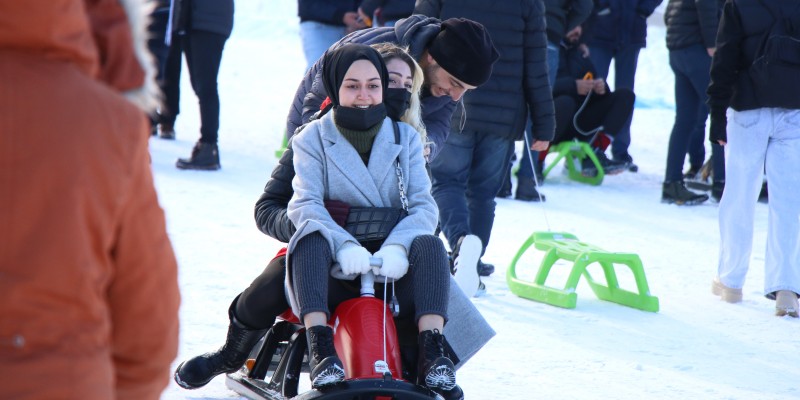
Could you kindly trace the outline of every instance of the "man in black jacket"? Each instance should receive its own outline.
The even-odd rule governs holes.
[[[335,44],[330,48],[335,48],[349,42],[368,44],[388,42],[407,47],[409,52],[422,67],[425,77],[425,85],[421,96],[422,118],[426,128],[430,151],[429,159],[434,159],[441,149],[450,130],[450,122],[456,103],[467,91],[485,83],[491,74],[492,66],[496,60],[496,52],[491,38],[483,26],[473,21],[462,19],[452,19],[445,24],[438,19],[413,14],[392,27],[371,28],[353,32]],[[319,109],[327,95],[323,86],[321,76],[323,60],[319,59],[307,72],[298,88],[287,119],[287,136],[291,136],[297,128],[307,122]]]
[[[544,150],[553,136],[554,128],[553,106],[548,77],[546,54],[547,39],[545,33],[544,6],[540,0],[524,0],[497,2],[478,0],[444,1],[440,0],[419,0],[414,12],[440,18],[464,17],[472,19],[484,25],[496,41],[500,57],[488,82],[464,98],[462,112],[454,114],[450,133],[438,157],[431,162],[432,191],[440,212],[441,227],[453,251],[457,281],[464,272],[490,275],[495,267],[479,262],[490,240],[496,203],[494,199],[502,185],[506,169],[516,140],[521,140],[529,115],[532,121],[533,150]],[[475,293],[478,287],[461,287],[466,294]]]
[[[683,205],[699,205],[708,199],[707,195],[692,192],[685,187],[682,170],[687,152],[699,152],[691,147],[700,146],[699,153],[690,158],[691,163],[690,174],[699,172],[704,160],[705,121],[708,113],[706,90],[708,86],[711,60],[715,50],[715,41],[721,6],[720,0],[669,0],[664,18],[667,29],[666,39],[670,64],[675,76],[675,98],[676,106],[675,121],[670,137],[665,175],[662,192],[662,202]],[[720,195],[724,184],[724,154],[721,146],[712,143],[712,156],[714,163],[714,184]]]

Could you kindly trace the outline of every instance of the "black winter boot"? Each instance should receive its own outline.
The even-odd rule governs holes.
[[[336,384],[345,380],[345,372],[341,361],[336,353],[333,337],[333,330],[328,326],[314,326],[306,329],[309,352],[309,361],[310,375],[313,389]]]
[[[444,337],[437,329],[420,332],[418,338],[419,355],[417,384],[425,386],[432,390],[447,391],[451,391],[456,385],[455,367],[451,360],[444,355]]]
[[[595,149],[595,154],[603,170],[606,175],[615,175],[623,172],[629,167],[625,162],[609,159],[602,150]],[[598,171],[597,167],[590,158],[587,157],[582,160],[582,165],[581,172],[583,176],[590,177],[594,177],[598,175]]]
[[[231,321],[229,327],[225,344],[217,351],[197,356],[181,363],[177,368],[174,375],[174,379],[178,385],[186,389],[195,389],[205,385],[216,376],[223,373],[229,373],[237,371],[243,365],[254,346],[266,333],[268,329],[252,329],[239,322],[235,317],[233,312],[238,296],[230,306],[228,314]]]
[[[217,170],[221,168],[219,158],[218,148],[216,144],[198,142],[194,147],[192,151],[191,157],[187,159],[181,157],[176,163],[176,167],[180,169],[209,170]]]
[[[682,205],[698,205],[708,200],[709,196],[704,194],[699,194],[691,191],[686,188],[683,181],[676,181],[672,182],[664,182],[663,185],[661,202],[664,203]]]
[[[537,190],[537,188],[533,178],[527,177],[518,177],[518,183],[516,192],[515,199],[525,201],[530,201],[534,202],[545,201],[545,196],[540,194]]]

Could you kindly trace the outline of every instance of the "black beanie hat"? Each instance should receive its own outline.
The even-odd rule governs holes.
[[[471,20],[462,18],[451,18],[442,22],[440,32],[432,41],[428,49],[429,53],[440,66],[454,77],[472,86],[479,86],[486,82],[491,75],[493,63],[498,59],[499,55],[493,44],[490,36],[483,25]]]
[[[338,94],[346,73],[354,62],[362,59],[370,61],[375,67],[379,74],[384,95],[388,87],[388,73],[384,62],[378,51],[368,45],[353,43],[347,43],[333,50],[326,51],[323,57],[323,72],[322,76],[323,84],[334,107],[339,107],[339,101]]]

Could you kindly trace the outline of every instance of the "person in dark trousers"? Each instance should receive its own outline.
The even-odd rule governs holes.
[[[148,34],[147,45],[148,49],[154,57],[155,68],[156,72],[156,80],[162,88],[165,65],[169,52],[169,47],[166,43],[166,33],[169,22],[170,8],[170,0],[158,0],[153,2],[154,5],[150,15],[150,22],[148,26]],[[158,110],[153,110],[150,115],[151,131],[151,135],[157,135],[159,122],[161,117]]]
[[[182,53],[185,54],[193,89],[199,100],[201,124],[200,131],[200,139],[195,145],[189,158],[179,158],[175,166],[180,169],[216,170],[221,167],[219,159],[218,142],[220,107],[217,79],[225,43],[233,28],[234,0],[173,0],[169,32],[171,36],[169,54],[166,65],[163,89],[165,97],[165,108],[162,114],[160,137],[166,139],[175,139],[174,125],[179,112]]]
[[[706,90],[710,79],[709,74],[711,60],[716,48],[715,41],[721,7],[720,0],[669,0],[664,17],[667,30],[666,39],[670,64],[675,76],[675,101],[676,105],[675,120],[670,137],[661,202],[666,203],[684,205],[698,205],[708,200],[708,195],[696,193],[686,188],[683,176],[683,165],[692,140],[696,136],[705,137],[705,123],[708,113]],[[714,185],[718,187],[724,185],[724,156],[722,148],[719,144],[712,144],[712,149],[715,168]]]
[[[487,83],[463,98],[463,110],[454,114],[450,133],[442,147],[440,155],[430,163],[434,197],[439,208],[441,227],[453,251],[457,279],[463,270],[476,271],[484,277],[494,272],[494,265],[483,263],[480,259],[489,244],[496,206],[495,197],[501,188],[514,146],[514,142],[521,139],[530,115],[533,128],[533,150],[544,150],[554,135],[554,115],[546,61],[547,43],[543,2],[536,0],[522,0],[492,3],[481,0],[419,0],[414,12],[439,18],[462,17],[472,19],[484,25],[497,44],[500,56]],[[477,288],[463,288],[467,294],[474,293]]]
[[[731,303],[742,302],[742,291],[751,257],[755,208],[765,170],[769,184],[769,215],[764,263],[764,295],[775,300],[775,315],[799,317],[800,276],[800,202],[797,197],[797,189],[800,185],[800,113],[799,81],[800,67],[796,55],[800,53],[799,35],[786,26],[800,27],[800,7],[797,2],[783,2],[763,0],[729,0],[724,4],[716,40],[716,50],[711,63],[711,80],[707,91],[711,117],[710,141],[726,146],[726,185],[719,207],[720,246],[717,274],[712,284],[712,293]],[[774,35],[773,25],[778,25],[779,54],[758,51],[767,34]],[[771,64],[754,63],[758,53]],[[788,62],[777,62],[788,54]]]
[[[297,0],[300,35],[308,70],[318,60],[329,47],[346,35],[356,30],[362,29],[369,26],[360,18],[357,10],[362,0]]]
[[[646,47],[647,19],[663,0],[595,0],[594,10],[584,27],[584,35],[593,62],[598,71],[598,78],[607,79],[612,59],[614,61],[615,75],[614,90],[625,88],[634,91],[634,83],[640,49]],[[629,163],[629,170],[635,173],[638,169],[628,151],[631,141],[630,122],[629,120],[612,144],[613,159]]]
[[[369,27],[394,26],[398,20],[410,16],[414,11],[415,0],[363,0],[358,10],[360,17]]]
[[[590,16],[593,6],[592,0],[544,0],[546,24],[548,76],[551,89],[555,84],[556,77],[559,69],[560,45],[566,34],[582,24]],[[517,173],[517,184],[516,199],[526,201],[540,201],[535,182],[541,183],[541,169],[536,168],[537,180],[534,180],[533,172],[531,168],[530,155],[538,159],[539,154],[535,151],[531,152],[523,149],[521,159]],[[509,197],[512,190],[510,176],[511,165],[509,165],[509,172],[504,180],[504,187],[500,190],[507,194],[499,197]],[[532,143],[531,128],[530,122],[526,128],[526,134],[530,143]]]
[[[582,29],[578,26],[568,33],[560,47],[560,65],[553,91],[556,120],[556,128],[553,144],[575,139],[591,143],[605,174],[612,175],[623,172],[627,167],[626,163],[609,159],[605,154],[605,150],[612,140],[616,138],[633,112],[635,96],[631,90],[622,88],[612,92],[604,80],[593,78],[597,72],[589,56],[589,50],[580,40]],[[595,177],[598,173],[597,167],[587,157],[582,164],[582,175]],[[542,163],[546,153],[542,153],[537,162]]]

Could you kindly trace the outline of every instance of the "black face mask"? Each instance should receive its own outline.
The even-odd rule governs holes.
[[[410,106],[410,100],[411,94],[406,88],[388,88],[386,91],[383,99],[387,114],[392,120],[399,120],[408,109]]]
[[[335,123],[343,128],[356,131],[366,131],[385,119],[387,112],[383,103],[363,109],[352,107],[347,107],[339,106],[334,109],[334,116]]]

